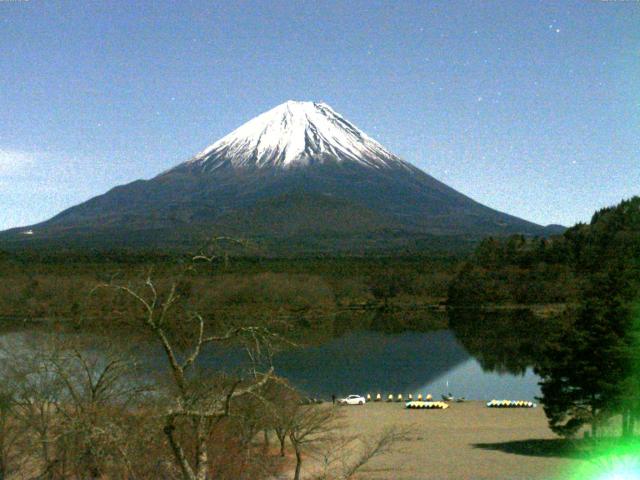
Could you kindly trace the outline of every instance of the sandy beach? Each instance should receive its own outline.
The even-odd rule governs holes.
[[[488,409],[483,402],[453,403],[447,410],[406,410],[403,403],[372,403],[362,406],[342,407],[346,427],[350,434],[371,437],[389,427],[413,427],[411,439],[398,445],[397,451],[373,460],[359,478],[382,480],[421,479],[453,480],[474,479],[563,479],[568,477],[568,472],[581,461],[563,453],[562,448],[563,442],[549,430],[542,408],[524,409]]]

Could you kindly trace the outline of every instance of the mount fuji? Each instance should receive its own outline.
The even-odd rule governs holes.
[[[149,180],[139,180],[120,186],[69,209],[42,223],[0,233],[0,245],[39,245],[103,248],[193,248],[208,237],[224,235],[251,239],[268,250],[282,253],[305,252],[357,252],[404,249],[435,243],[448,244],[451,238],[472,241],[483,236],[521,233],[527,235],[548,235],[553,230],[489,208],[456,191],[390,152],[324,103],[288,101],[252,119],[185,162]]]

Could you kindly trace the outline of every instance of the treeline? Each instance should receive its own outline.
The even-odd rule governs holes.
[[[565,303],[575,301],[579,288],[579,278],[573,266],[575,253],[571,236],[572,228],[565,235],[548,238],[528,238],[520,235],[507,238],[488,238],[482,241],[471,257],[461,268],[455,279],[451,282],[448,293],[448,304],[454,306],[519,305]]]
[[[227,256],[219,252],[198,261],[198,266],[185,271],[192,258],[184,256],[118,256],[104,257],[81,253],[71,257],[39,254],[6,255],[0,262],[0,317],[7,319],[51,319],[75,322],[93,320],[100,322],[108,318],[111,305],[94,288],[96,284],[117,281],[136,281],[150,274],[159,285],[169,284],[180,277],[177,288],[209,322],[227,323],[247,318],[255,320],[281,318],[295,326],[329,330],[344,330],[344,322],[388,330],[404,328],[396,322],[404,323],[406,328],[430,328],[447,326],[440,320],[434,320],[430,314],[431,308],[445,303],[448,285],[460,261],[454,257],[429,258],[421,257],[324,258],[278,259]]]
[[[609,263],[621,258],[628,258],[628,250],[638,234],[633,216],[639,199],[635,197],[616,206],[602,209],[594,214],[589,224],[580,223],[566,230],[564,234],[547,238],[534,238],[517,235],[506,238],[487,238],[482,241],[467,261],[463,263],[448,289],[448,304],[454,306],[521,305],[561,303],[575,304],[588,281],[589,275],[600,268],[603,261]]]

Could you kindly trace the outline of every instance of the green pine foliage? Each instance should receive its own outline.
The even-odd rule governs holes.
[[[632,434],[635,420],[640,413],[640,320],[638,309],[640,297],[640,198],[636,197],[617,206],[597,211],[589,225],[578,225],[564,234],[570,239],[573,269],[582,279],[575,320],[559,337],[549,342],[537,370],[541,378],[542,400],[551,428],[558,433],[572,436],[585,424],[591,425],[593,434],[597,434],[599,426],[615,415],[621,415],[623,420],[622,432],[626,435]]]
[[[490,237],[482,241],[468,262],[464,264],[448,288],[448,305],[455,307],[478,307],[490,305],[522,305],[564,303],[572,303],[577,295],[578,280],[569,261],[571,247],[566,237],[538,238],[529,238],[519,235],[503,239]]]

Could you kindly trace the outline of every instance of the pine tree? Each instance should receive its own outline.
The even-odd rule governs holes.
[[[585,424],[591,424],[593,434],[597,434],[597,427],[613,415],[621,414],[623,435],[633,435],[635,419],[640,415],[640,319],[637,306],[640,299],[640,198],[637,197],[618,206],[596,212],[589,227],[580,227],[580,236],[572,232],[564,238],[574,242],[574,269],[585,278],[574,323],[558,338],[548,344],[537,371],[541,378],[542,402],[552,430],[563,435],[572,435]]]

